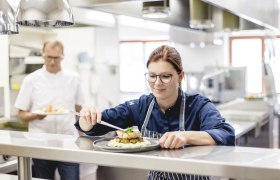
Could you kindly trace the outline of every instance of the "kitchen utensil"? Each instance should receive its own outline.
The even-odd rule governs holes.
[[[121,128],[106,122],[101,120],[100,124],[110,127],[116,129],[124,131],[126,131],[126,129]],[[69,111],[71,112],[78,116],[81,116],[81,114],[75,111],[71,110]],[[138,131],[138,127],[136,125],[136,127]],[[133,131],[135,129],[134,127]]]

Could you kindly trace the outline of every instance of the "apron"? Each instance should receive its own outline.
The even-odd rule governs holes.
[[[206,176],[192,175],[188,174],[178,173],[174,173],[155,171],[150,171],[148,175],[147,180],[195,180],[210,180],[213,178]],[[155,138],[160,139],[161,138],[163,134],[153,131],[151,131],[147,129],[147,125],[149,121],[151,113],[153,109],[155,103],[155,99],[153,99],[149,106],[144,122],[141,128],[141,132],[143,136],[144,137]],[[185,108],[186,100],[186,96],[182,91],[182,98],[180,106],[179,126],[179,131],[185,131],[185,126],[184,128],[185,120]]]

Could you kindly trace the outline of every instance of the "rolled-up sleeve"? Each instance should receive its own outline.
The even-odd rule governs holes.
[[[216,108],[213,103],[211,103],[208,99],[204,100],[203,105],[200,110],[199,112],[201,123],[201,130],[207,132],[215,141],[218,145],[229,145],[227,146],[235,145],[235,133],[234,129],[230,124],[226,123],[224,119]]]
[[[129,127],[133,125],[133,122],[131,116],[131,111],[129,107],[126,102],[117,106],[114,108],[107,109],[102,112],[102,120],[114,125],[119,126],[117,127],[125,128]],[[108,132],[115,130],[115,129],[99,124],[96,124],[92,129],[88,131],[84,131],[80,128],[79,123],[79,121],[78,120],[75,124],[75,126],[78,130],[83,132],[90,136],[97,135],[103,135],[107,133]]]

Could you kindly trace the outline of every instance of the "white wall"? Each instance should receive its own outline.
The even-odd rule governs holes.
[[[53,39],[59,40],[63,43],[64,47],[64,59],[62,65],[64,68],[73,70],[81,74],[80,75],[82,80],[82,84],[85,96],[85,105],[93,104],[93,98],[90,91],[90,77],[91,69],[90,58],[93,58],[95,51],[95,32],[94,27],[77,27],[73,28],[55,29],[56,37],[51,37],[49,36],[44,39],[49,40]],[[79,57],[80,53],[87,53],[89,62],[83,61],[85,62],[80,62]]]
[[[53,34],[53,31],[42,30],[33,28],[20,27],[20,31],[19,34],[9,36],[9,44],[12,45],[19,45],[24,47],[28,47],[37,49],[41,50],[43,45],[42,43],[44,42],[45,36],[52,36],[56,34]]]
[[[0,35],[0,86],[3,87],[4,87],[4,110],[5,116],[6,118],[10,118],[10,104],[9,85],[9,59],[8,40],[8,36],[4,35]]]
[[[100,109],[107,108],[112,105],[114,106],[119,103],[120,84],[119,73],[119,45],[118,32],[117,28],[105,28],[99,27],[95,29],[96,31],[95,42],[96,48],[94,62],[93,62],[96,74],[94,77],[92,84],[93,88],[97,94],[97,105]],[[112,70],[117,70],[114,72],[110,71]],[[114,69],[110,69],[111,66]]]
[[[163,31],[149,29],[138,27],[139,28],[120,25],[119,28],[119,38],[121,41],[132,40],[168,40],[169,38],[168,33]]]
[[[187,72],[203,72],[205,67],[210,66],[224,66],[225,64],[224,51],[224,47],[222,46],[212,45],[208,45],[203,48],[195,47],[197,48],[192,48],[187,45],[179,44],[175,44],[176,49],[178,50],[181,55],[181,56],[183,63],[184,70]]]

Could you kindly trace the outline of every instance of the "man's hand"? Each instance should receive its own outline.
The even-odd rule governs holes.
[[[35,115],[35,119],[39,120],[43,120],[46,116],[47,115],[43,115],[33,114]]]
[[[47,116],[45,115],[41,115],[35,114],[29,111],[19,110],[18,115],[19,117],[22,121],[27,123],[32,121],[35,120],[42,120]]]

